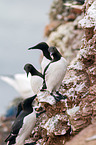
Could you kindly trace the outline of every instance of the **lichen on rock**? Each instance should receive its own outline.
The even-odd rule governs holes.
[[[86,18],[86,24],[84,23],[85,19],[80,20],[81,26],[83,27],[84,31],[84,35],[80,49],[75,55],[77,57],[74,57],[70,59],[68,69],[61,86],[59,90],[62,94],[67,96],[67,101],[63,101],[63,100],[53,105],[44,104],[44,106],[46,110],[46,115],[45,120],[43,125],[41,125],[42,129],[45,129],[47,139],[45,141],[43,137],[42,138],[42,143],[40,144],[44,143],[47,145],[55,144],[58,145],[58,140],[61,145],[65,144],[66,145],[66,140],[70,139],[72,136],[78,133],[83,129],[92,123],[96,122],[96,68],[96,18],[93,17],[96,15],[96,12],[93,16],[93,14],[96,10],[96,1],[94,1],[94,2],[90,0],[85,2],[85,9],[84,9],[86,12],[84,17],[88,18],[88,22]],[[50,45],[55,45],[66,58],[67,58],[67,54],[68,52],[70,57],[71,56],[72,48],[74,45],[72,45],[75,38],[76,38],[77,34],[75,32],[74,25],[73,27],[73,22],[68,22],[67,24],[63,24],[59,26],[58,26],[57,30],[51,33],[47,41]],[[75,40],[79,42],[80,44],[81,39],[77,39]],[[89,26],[89,20],[91,25]],[[73,48],[78,48],[77,46]],[[80,34],[78,30],[79,36]],[[66,50],[69,49],[68,51]]]
[[[91,0],[86,0],[83,10],[85,11],[84,18],[80,21],[80,17],[76,19],[72,22],[60,23],[60,25],[54,31],[50,33],[48,38],[47,41],[49,45],[54,45],[68,61],[69,65],[66,74],[58,91],[63,94],[67,96],[67,100],[62,100],[58,102],[57,103],[50,99],[49,101],[49,98],[47,92],[39,94],[38,95],[37,99],[39,103],[42,103],[40,107],[45,109],[47,111],[46,112],[40,115],[37,120],[36,125],[32,133],[30,140],[32,141],[36,141],[36,145],[59,145],[57,144],[63,145],[71,144],[70,142],[74,135],[78,134],[83,129],[91,124],[94,126],[94,123],[96,123],[96,0],[95,1]],[[59,15],[55,14],[55,7],[54,7],[53,11],[56,16],[53,17],[56,18],[61,18],[61,11],[58,12]],[[79,20],[79,24],[83,27],[83,31],[79,26],[77,26],[78,22]],[[64,4],[64,3],[60,1],[60,5]],[[59,1],[57,0],[56,2],[56,6],[58,7],[57,2]],[[75,145],[78,145],[78,142],[75,142]],[[83,38],[80,37],[84,34]],[[68,144],[67,140],[70,140]],[[87,138],[88,133],[85,137]],[[82,43],[81,44],[81,39],[82,39]],[[63,14],[62,19],[64,16]]]

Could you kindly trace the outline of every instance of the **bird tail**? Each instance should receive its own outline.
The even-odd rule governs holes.
[[[11,134],[5,139],[5,142],[8,142],[10,140]]]
[[[8,140],[7,145],[13,145],[13,143],[12,143],[9,141]]]
[[[15,143],[15,141],[16,135],[10,134],[5,140],[6,143],[7,141],[7,145],[11,145]]]

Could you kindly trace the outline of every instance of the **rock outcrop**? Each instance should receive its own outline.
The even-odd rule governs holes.
[[[66,102],[64,101],[60,102],[54,106],[46,106],[47,110],[46,114],[49,118],[43,126],[42,127],[47,130],[46,131],[47,140],[41,139],[45,142],[42,142],[49,145],[56,144],[56,145],[61,144],[65,144],[66,140],[71,139],[74,135],[78,133],[83,129],[96,121],[96,68],[96,1],[88,0],[90,1],[86,1],[83,7],[84,13],[85,11],[84,17],[80,20],[78,25],[82,27],[84,32],[84,35],[82,41],[82,45],[80,46],[76,46],[76,48],[80,48],[80,52],[79,50],[69,61],[69,65],[64,79],[59,91],[64,95],[66,95],[68,98]],[[57,29],[57,30],[51,33],[48,38],[47,42],[51,45],[55,45],[59,50],[59,47],[61,52],[67,59],[66,51],[70,52],[70,50],[74,49],[74,45],[72,45],[72,44],[75,39],[71,39],[75,37],[74,32],[74,27],[72,27],[72,23],[74,23],[76,20],[74,22],[69,22],[65,24],[60,25]],[[67,40],[64,40],[64,36],[67,34],[65,33],[69,34]],[[80,38],[78,35],[78,44],[80,44]],[[48,116],[48,111],[51,115]],[[64,45],[69,44],[66,46]],[[82,34],[82,29],[81,32]],[[70,36],[72,35],[73,37]],[[51,108],[50,110],[48,109]],[[58,110],[57,112],[55,111]]]
[[[54,21],[58,24],[52,32],[48,33],[48,37],[47,41],[49,45],[55,45],[67,60],[69,64],[67,71],[61,86],[59,92],[67,96],[67,100],[62,100],[55,104],[53,100],[48,101],[48,93],[45,93],[47,98],[42,98],[42,94],[38,94],[37,100],[41,105],[38,111],[42,111],[43,108],[47,111],[40,115],[37,120],[36,125],[34,129],[30,138],[25,142],[32,142],[36,141],[36,145],[67,145],[71,144],[78,145],[85,145],[90,143],[90,141],[86,143],[86,139],[92,135],[96,135],[96,123],[95,125],[96,119],[96,0],[86,0],[83,7],[84,17],[81,11],[77,15],[77,10],[75,6],[71,4],[71,9],[70,11],[76,13],[76,17],[69,22],[68,15],[68,11],[62,11],[65,7],[65,5],[70,5],[70,4],[60,0],[60,6],[62,6],[60,10],[58,8],[59,5],[55,4],[58,11],[55,11],[55,6],[54,8],[50,13],[50,22]],[[89,136],[87,132],[92,130],[90,129],[95,130],[94,133],[90,133]],[[96,144],[96,140],[92,143],[91,141],[91,145],[95,145]],[[79,137],[79,144],[77,141]],[[59,1],[57,0],[54,1],[57,2]],[[48,30],[49,32],[49,28],[47,26]],[[59,23],[56,21],[60,21]]]

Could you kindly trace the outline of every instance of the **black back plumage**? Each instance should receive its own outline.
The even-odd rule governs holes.
[[[23,108],[22,107],[22,102],[20,102],[17,107],[17,110],[16,117],[19,115]]]
[[[19,110],[17,112],[17,117],[12,126],[12,127],[11,131],[9,135],[6,139],[5,142],[8,142],[9,141],[8,145],[14,144],[15,142],[15,140],[18,135],[20,129],[22,128],[23,124],[24,117],[25,117],[31,113],[32,111],[33,113],[32,103],[34,99],[35,99],[37,95],[35,95],[31,97],[26,99],[22,102],[20,102],[20,104],[18,106]]]

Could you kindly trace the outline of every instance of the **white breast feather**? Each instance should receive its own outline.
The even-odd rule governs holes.
[[[47,87],[47,89],[51,92],[59,88],[65,75],[67,67],[67,63],[65,59],[62,57],[59,61],[52,63],[47,70],[45,78],[46,83]]]
[[[24,143],[25,139],[29,136],[35,125],[36,121],[36,112],[35,111],[33,112],[24,118],[23,123],[23,125],[19,132],[18,137],[16,139],[16,145],[24,145]]]
[[[41,77],[37,76],[32,76],[31,79],[31,86],[34,93],[35,94],[37,94],[39,91],[43,83],[43,79]]]

